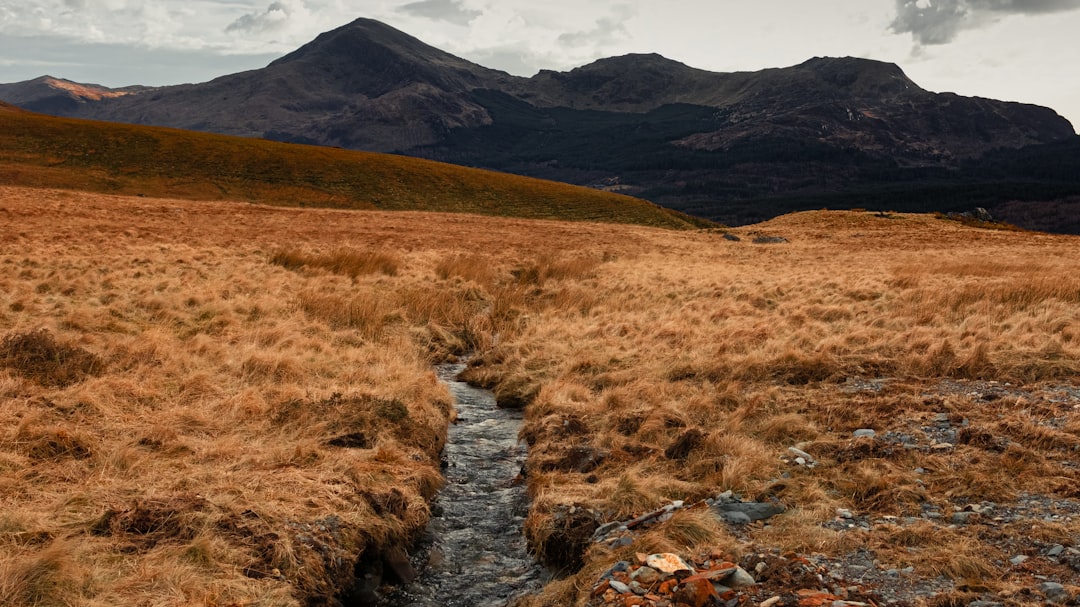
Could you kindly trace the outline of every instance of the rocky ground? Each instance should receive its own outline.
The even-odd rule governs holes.
[[[747,503],[728,492],[702,504],[687,505],[677,502],[633,520],[601,526],[594,539],[613,549],[633,547],[635,533],[671,517],[673,512],[685,508],[710,507],[742,542],[742,557],[716,552],[708,554],[637,554],[635,561],[618,561],[594,582],[590,606],[704,607],[708,605],[778,607],[918,605],[984,607],[1042,604],[1080,605],[1080,538],[1074,533],[1080,518],[1080,500],[1023,492],[1008,502],[955,498],[944,508],[941,500],[927,499],[916,513],[900,516],[858,512],[843,508],[821,526],[853,541],[841,543],[858,548],[834,554],[784,552],[761,545],[754,540],[784,510],[775,503]],[[862,457],[890,458],[895,453],[949,456],[960,445],[978,444],[986,450],[1008,450],[1011,439],[985,431],[983,427],[955,414],[938,413],[910,423],[910,429],[881,431],[866,427],[852,433],[849,446]],[[1040,426],[1061,430],[1080,409],[1080,388],[1063,383],[1021,387],[1006,383],[947,379],[924,388],[920,395],[928,400],[960,398],[978,405],[1005,400],[1035,409]],[[872,537],[892,538],[897,544],[912,543],[907,552],[917,552],[920,538],[944,535],[976,539],[987,555],[989,570],[965,572],[949,569],[948,561],[938,575],[928,575],[926,569],[889,562],[875,551]],[[891,388],[891,380],[850,378],[838,388],[849,395],[874,394]],[[811,453],[794,446],[782,458],[794,469],[811,470],[821,464]],[[1080,454],[1069,453],[1060,463],[1066,467],[1080,465]],[[951,564],[961,568],[964,556],[957,556]],[[915,474],[931,476],[932,470],[916,469]]]

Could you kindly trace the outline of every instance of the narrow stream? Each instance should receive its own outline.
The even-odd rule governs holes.
[[[515,598],[538,589],[545,580],[545,571],[528,552],[522,528],[527,509],[524,483],[517,478],[526,457],[526,448],[518,439],[523,412],[498,408],[492,393],[456,380],[456,376],[464,369],[463,363],[437,366],[438,377],[447,384],[456,401],[458,421],[450,427],[448,441],[444,451],[446,485],[437,497],[421,555],[420,576],[415,582],[399,589],[381,603],[382,607],[502,607]]]

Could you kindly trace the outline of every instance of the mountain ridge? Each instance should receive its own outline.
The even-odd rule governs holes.
[[[487,68],[436,48],[379,21],[360,19],[328,32],[261,69],[218,77],[211,82],[132,91],[128,94],[64,102],[49,114],[146,124],[368,151],[397,153],[585,185],[611,188],[730,224],[763,219],[798,203],[829,206],[828,197],[865,194],[871,207],[877,191],[905,181],[966,180],[965,164],[998,150],[1053,144],[1077,138],[1073,125],[1048,107],[926,91],[895,64],[853,57],[815,57],[794,66],[746,72],[711,73],[653,53],[604,58],[566,72],[543,70],[528,79]],[[0,86],[0,99],[27,99],[26,82]]]

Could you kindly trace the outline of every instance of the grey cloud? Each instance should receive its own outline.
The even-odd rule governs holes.
[[[226,27],[226,32],[243,32],[254,33],[271,31],[279,28],[287,22],[292,11],[288,5],[280,1],[275,1],[269,5],[266,11],[246,14],[240,17]]]
[[[481,15],[481,11],[471,10],[465,8],[460,0],[422,0],[401,6],[397,10],[411,15],[439,21],[444,21],[458,25],[468,25],[470,21]]]
[[[625,4],[614,7],[616,15],[609,17],[605,17],[596,21],[595,27],[590,30],[564,33],[558,37],[559,42],[574,47],[599,46],[620,40],[630,36],[623,23],[635,15],[636,11]]]
[[[919,45],[937,45],[949,43],[963,30],[977,28],[1010,15],[1025,15],[1046,14],[1080,9],[1080,0],[896,0],[897,14],[891,25],[892,32],[900,33],[910,33]]]

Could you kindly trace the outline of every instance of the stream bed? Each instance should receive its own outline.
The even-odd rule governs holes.
[[[547,577],[545,569],[528,553],[522,527],[528,507],[524,483],[519,475],[526,456],[526,447],[518,438],[523,416],[521,411],[497,408],[493,393],[456,380],[465,364],[447,364],[436,367],[439,379],[446,383],[456,401],[457,421],[450,428],[444,455],[446,484],[435,500],[427,533],[417,552],[419,577],[413,583],[400,587],[380,602],[381,607],[501,607],[519,596],[538,590]]]

